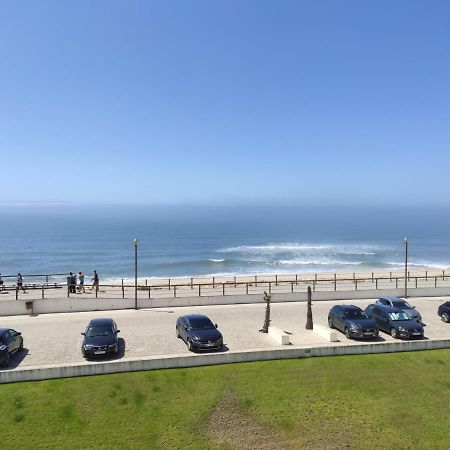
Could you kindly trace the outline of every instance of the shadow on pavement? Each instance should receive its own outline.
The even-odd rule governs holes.
[[[27,348],[23,348],[22,351],[18,352],[13,355],[11,355],[11,358],[9,363],[7,367],[1,367],[1,370],[11,370],[16,368],[21,364],[25,357],[29,354],[29,350]]]

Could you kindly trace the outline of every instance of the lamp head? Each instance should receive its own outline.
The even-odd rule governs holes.
[[[138,239],[135,238],[133,241],[134,246],[137,246],[139,243]]]

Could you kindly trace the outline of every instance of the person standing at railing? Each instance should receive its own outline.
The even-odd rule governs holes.
[[[95,288],[96,291],[98,291],[99,283],[99,277],[95,269],[94,272],[92,279],[93,283],[91,288],[90,291],[91,291]]]
[[[85,293],[84,280],[85,277],[83,273],[81,272],[79,272],[78,277],[79,282],[79,286],[78,290],[81,294],[81,292]]]
[[[76,293],[76,274],[70,272],[68,279],[69,287],[69,292],[72,293]]]
[[[18,273],[17,278],[17,285],[16,290],[22,289],[25,294],[27,292],[23,286],[23,278],[21,274],[22,273]]]
[[[4,284],[1,276],[1,272],[0,274],[0,291],[2,291],[6,288],[4,288]]]

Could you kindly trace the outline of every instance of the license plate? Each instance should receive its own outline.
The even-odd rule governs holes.
[[[422,333],[418,332],[414,332],[411,334],[418,336],[422,335]]]
[[[107,353],[105,352],[107,351],[94,351],[94,354],[98,355],[103,354]]]
[[[371,332],[364,332],[364,335],[371,336],[374,334]]]

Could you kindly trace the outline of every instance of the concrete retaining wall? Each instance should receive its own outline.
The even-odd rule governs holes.
[[[33,301],[33,313],[37,314],[90,311],[99,311],[129,309],[134,308],[134,299],[88,298],[62,298],[37,299]],[[167,298],[155,299],[138,299],[138,308],[180,307],[185,306],[262,303],[262,295],[253,294],[249,295],[238,295]],[[312,301],[370,299],[376,299],[383,295],[400,296],[404,293],[404,289],[369,289],[371,290],[331,291],[325,291],[313,292]],[[0,300],[0,316],[6,316],[31,314],[31,311],[26,309],[24,300]],[[409,288],[408,292],[410,297],[425,297],[450,296],[450,287],[439,287],[437,288]],[[272,302],[289,302],[306,301],[306,293],[273,293]]]
[[[153,357],[142,359],[133,359],[118,361],[76,364],[70,365],[52,365],[10,370],[0,372],[0,383],[9,383],[27,381],[34,381],[58,378],[76,377],[105,374],[173,368],[178,368],[235,363],[267,360],[286,359],[294,359],[307,357],[366,354],[427,350],[450,348],[450,339],[428,339],[430,340],[378,343],[368,343],[351,345],[296,348],[239,351],[204,355],[179,355],[163,357]]]

